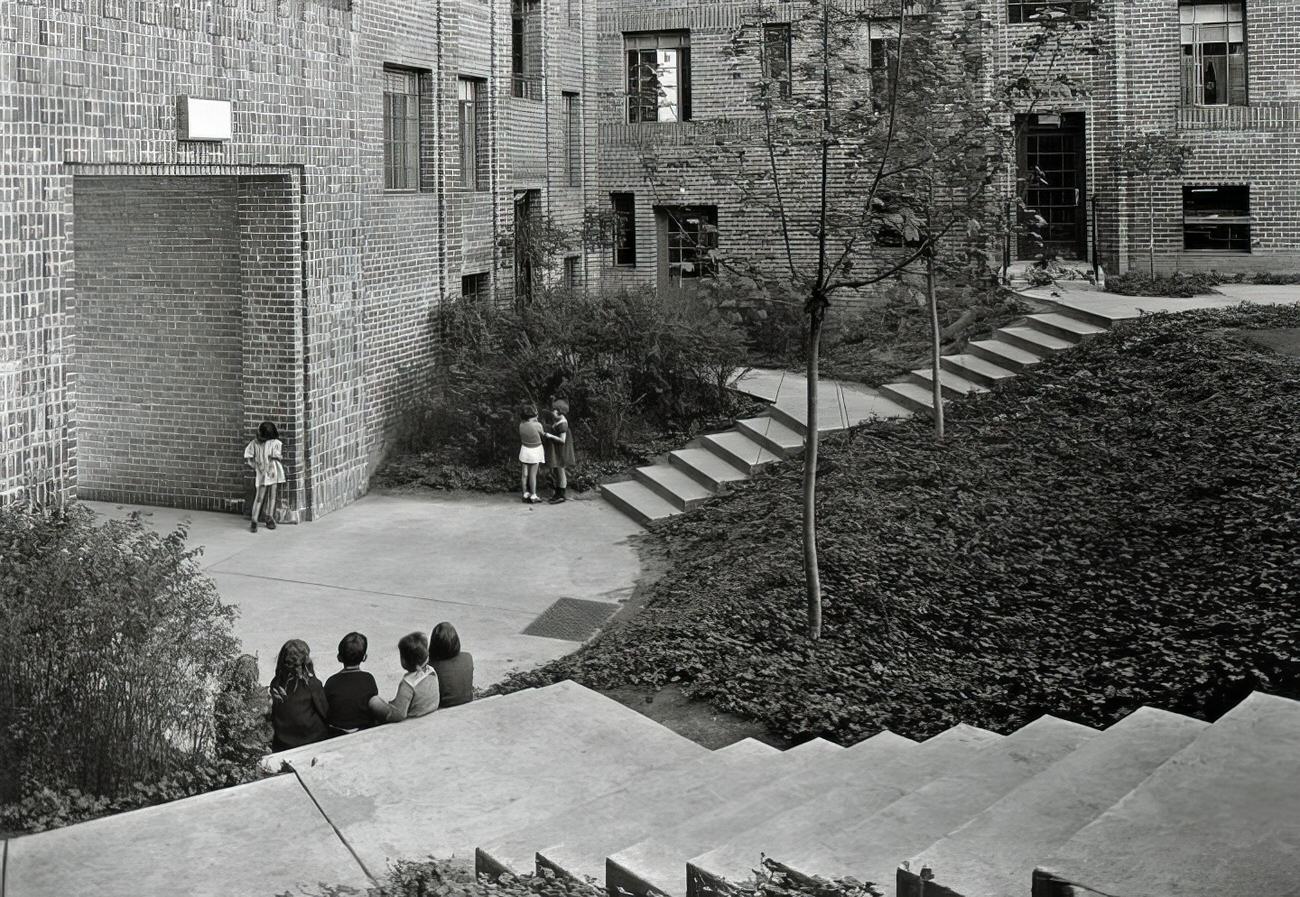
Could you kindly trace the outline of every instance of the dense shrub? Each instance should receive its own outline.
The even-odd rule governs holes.
[[[591,295],[560,291],[543,291],[525,306],[488,306],[455,301],[441,313],[442,369],[438,389],[408,411],[394,448],[403,453],[430,452],[448,464],[510,471],[518,446],[518,408],[526,402],[543,407],[548,396],[564,396],[571,403],[570,420],[582,459],[621,460],[621,446],[651,433],[688,433],[730,414],[735,399],[725,387],[744,361],[741,333],[706,303],[687,297],[660,297],[646,291]]]
[[[1177,272],[1169,275],[1152,278],[1136,271],[1106,278],[1106,291],[1123,295],[1185,298],[1216,293],[1214,287],[1225,284],[1281,285],[1300,284],[1300,273],[1256,272],[1241,272],[1228,274],[1211,271],[1186,273]]]
[[[847,743],[886,727],[913,737],[928,736],[960,720],[1005,732],[1047,712],[1103,727],[1144,703],[1212,719],[1257,687],[1300,698],[1300,620],[1296,616],[1300,563],[1300,427],[1300,360],[1242,341],[1232,328],[1300,328],[1300,307],[1243,309],[1144,318],[1053,358],[988,395],[952,403],[949,440],[937,447],[928,420],[873,424],[827,442],[819,505],[825,635],[815,643],[804,638],[798,466],[783,466],[703,508],[655,527],[667,568],[639,614],[568,658],[510,680],[505,689],[570,677],[592,686],[657,687],[674,680],[721,709],[757,718],[787,737],[827,736]]]
[[[228,696],[220,742],[213,714],[224,674],[231,670],[238,652],[231,626],[235,610],[221,602],[211,581],[201,573],[183,528],[161,535],[147,528],[139,518],[99,522],[84,508],[47,512],[7,506],[0,511],[0,644],[0,757],[0,802],[6,803],[5,823],[12,827],[43,827],[117,808],[194,792],[241,775],[227,765],[242,766],[261,745],[237,746],[236,741],[250,741],[250,724],[237,722],[237,716],[261,712]]]

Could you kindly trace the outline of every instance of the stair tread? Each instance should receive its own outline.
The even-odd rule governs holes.
[[[963,393],[982,393],[991,391],[986,386],[966,378],[949,370],[940,368],[940,383]],[[914,375],[926,381],[927,385],[932,382],[932,370],[927,368],[910,371]]]
[[[911,411],[905,407],[893,402],[877,391],[873,393],[830,393],[818,399],[818,432],[835,432],[874,419],[888,419],[911,416]],[[806,401],[779,402],[776,406],[778,412],[805,426],[808,418]]]
[[[900,394],[922,403],[927,407],[933,408],[933,395],[930,387],[921,385],[910,381],[901,381],[883,385],[881,389]]]
[[[997,380],[1007,379],[1016,376],[1016,372],[1002,367],[988,360],[972,354],[959,354],[950,356],[944,356],[945,359],[961,367],[966,368],[987,377]]]
[[[651,479],[684,501],[697,501],[715,496],[714,492],[681,470],[666,464],[656,464],[637,469],[640,475]]]
[[[1093,335],[1105,332],[1108,329],[1058,312],[1047,312],[1028,315],[1027,318],[1065,329],[1082,336]]]
[[[727,460],[751,469],[763,467],[781,460],[780,456],[774,453],[744,433],[736,430],[722,432],[703,436],[701,442]]]
[[[648,520],[659,520],[681,513],[681,509],[656,493],[646,485],[632,480],[628,480],[600,485],[602,494],[610,495],[632,506]]]
[[[1003,356],[1013,361],[1028,365],[1038,363],[1043,360],[1043,356],[1017,346],[999,340],[990,339],[970,343],[969,345],[981,348],[991,353]]]
[[[1108,894],[1178,894],[1182,897],[1212,897],[1225,894],[1294,894],[1298,875],[1296,811],[1300,801],[1300,702],[1256,692],[1213,724],[1102,815],[1074,835],[1053,857],[1039,864],[1062,881]]]
[[[787,449],[801,449],[804,444],[804,434],[768,414],[737,421],[737,427],[760,435]]]
[[[410,749],[419,719],[381,728],[380,736],[352,746],[351,739],[330,739],[315,756],[313,764],[294,768],[300,780],[368,869],[384,869],[390,858],[463,854],[543,813],[552,813],[616,790],[628,779],[692,756],[709,756],[707,750],[627,707],[575,683],[565,682],[532,691],[517,701],[493,703],[472,714],[448,713],[442,725],[430,727],[427,750]]]
[[[1046,716],[987,746],[950,773],[926,783],[881,810],[824,835],[816,847],[797,857],[782,853],[781,861],[800,871],[831,877],[850,875],[861,880],[885,883],[894,881],[899,860],[913,855],[987,808],[1010,791],[1070,753],[1098,733],[1088,727]]]
[[[1013,326],[1000,329],[995,335],[1002,334],[1013,336],[1047,348],[1051,350],[1063,350],[1075,346],[1077,342],[1047,333],[1029,326]]]
[[[1031,880],[1034,864],[1142,782],[1167,759],[1188,745],[1208,726],[1200,720],[1150,708],[1141,708],[1085,743],[907,862],[908,869],[916,871],[928,866],[934,871],[936,883],[966,897],[998,897],[1021,890]]]
[[[718,482],[731,482],[749,479],[748,475],[706,448],[698,447],[688,447],[671,452],[670,456],[701,472],[706,476]]]

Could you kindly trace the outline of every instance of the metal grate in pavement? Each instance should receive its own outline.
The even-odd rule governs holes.
[[[584,641],[597,631],[619,608],[618,604],[562,597],[549,607],[523,630],[522,634],[574,641]]]

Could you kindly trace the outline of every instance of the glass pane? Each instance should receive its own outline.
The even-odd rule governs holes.
[[[1202,81],[1203,85],[1203,103],[1208,105],[1226,104],[1226,55],[1213,56],[1205,54],[1203,49]]]
[[[1235,45],[1230,54],[1228,62],[1229,90],[1227,101],[1233,105],[1247,105],[1246,57],[1240,45]]]

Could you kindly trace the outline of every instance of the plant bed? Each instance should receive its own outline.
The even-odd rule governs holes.
[[[506,681],[499,691],[571,678],[595,688],[656,688],[671,682],[718,708],[764,722],[784,738],[822,736],[849,743],[884,728],[923,738],[961,721],[1006,732],[1047,712],[1101,727],[1145,704],[1212,719],[1254,688],[1300,697],[1300,622],[1294,613],[1300,557],[1299,473],[1300,433],[1293,424],[1300,395],[1300,361],[1239,338],[1241,330],[1300,327],[1300,308],[1242,308],[1128,322],[984,396],[952,403],[949,441],[938,447],[925,420],[873,424],[827,440],[819,506],[825,627],[821,641],[804,638],[798,468],[790,464],[699,511],[658,524],[651,533],[668,566],[639,614],[569,657]]]
[[[1184,273],[1180,272],[1153,277],[1137,272],[1131,272],[1106,278],[1105,291],[1121,295],[1178,298],[1187,298],[1218,293],[1215,287],[1225,284],[1281,285],[1300,284],[1300,273],[1283,273],[1261,272],[1226,274],[1211,271]]]

